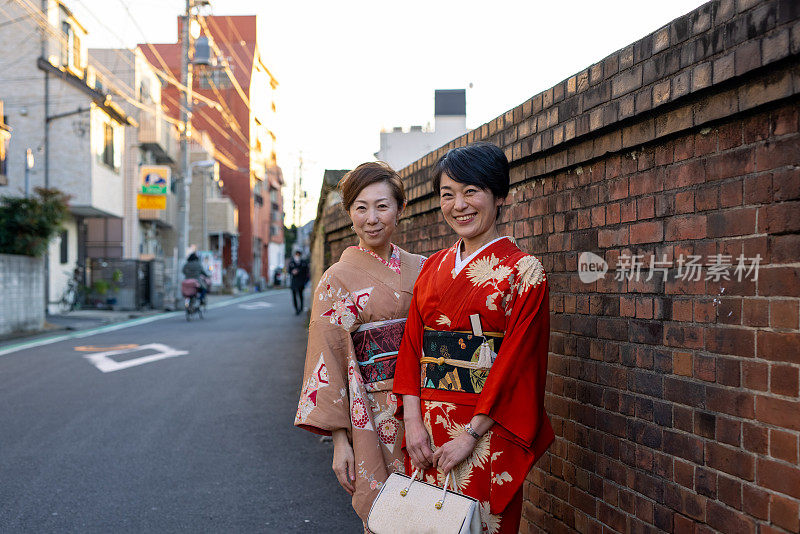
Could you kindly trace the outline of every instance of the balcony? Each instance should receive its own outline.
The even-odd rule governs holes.
[[[154,112],[146,111],[142,111],[140,118],[140,122],[138,132],[138,140],[140,145],[144,148],[153,152],[157,164],[168,164],[175,163],[174,158],[175,151],[177,146],[174,137],[171,125],[164,119],[163,112],[159,106]]]
[[[232,200],[226,197],[212,198],[206,200],[207,231],[209,235],[216,235],[220,234],[233,235],[238,235],[237,223],[238,213]]]

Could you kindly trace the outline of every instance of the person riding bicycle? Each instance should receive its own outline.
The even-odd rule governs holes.
[[[183,267],[182,271],[186,279],[192,279],[198,282],[198,286],[199,299],[201,303],[205,303],[205,298],[208,287],[208,282],[210,275],[204,270],[200,260],[196,253],[193,252],[188,256],[187,261]]]

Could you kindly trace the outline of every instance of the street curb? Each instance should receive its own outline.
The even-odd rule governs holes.
[[[9,354],[30,348],[33,348],[71,339],[82,338],[148,323],[185,314],[182,310],[156,314],[120,322],[109,325],[74,332],[5,346],[0,346],[0,357]],[[215,309],[279,293],[279,291],[266,291],[232,298],[209,305],[207,309]]]

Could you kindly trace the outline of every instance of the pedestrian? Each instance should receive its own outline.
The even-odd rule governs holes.
[[[407,252],[390,242],[406,203],[402,181],[396,172],[383,162],[368,162],[347,173],[339,184],[343,206],[352,221],[359,244],[345,249],[339,260],[324,273],[315,291],[311,312],[308,345],[302,391],[294,424],[318,434],[332,435],[334,445],[333,469],[341,486],[351,495],[353,508],[365,523],[372,503],[390,473],[403,470],[402,425],[395,417],[396,397],[391,393],[397,352],[412,296],[412,288],[425,258]]]
[[[303,296],[304,290],[309,278],[309,268],[307,260],[303,259],[301,252],[298,250],[294,252],[294,257],[289,263],[288,269],[291,275],[291,288],[294,307],[298,316],[304,310],[304,301]]]
[[[453,246],[430,256],[418,278],[398,359],[393,392],[400,397],[399,414],[405,422],[408,473],[419,468],[427,482],[443,485],[449,472],[458,491],[479,500],[484,533],[517,533],[520,524],[523,483],[530,469],[555,438],[543,405],[549,340],[548,286],[540,260],[521,251],[511,237],[500,237],[496,220],[509,189],[509,165],[503,151],[491,144],[483,143],[449,150],[435,165],[433,188],[439,196],[443,218],[460,238]]]

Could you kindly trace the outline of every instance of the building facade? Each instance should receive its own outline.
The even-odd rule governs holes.
[[[31,150],[33,165],[28,174],[30,191],[36,187],[57,188],[70,196],[70,214],[59,237],[51,242],[45,264],[49,302],[57,300],[76,266],[84,266],[87,258],[87,218],[121,220],[124,214],[125,126],[137,124],[119,105],[120,98],[110,93],[111,88],[102,85],[103,73],[90,65],[85,43],[86,30],[63,3],[57,0],[46,0],[40,4],[27,2],[8,3],[3,7],[10,21],[0,34],[0,44],[15,52],[0,59],[0,66],[7,75],[0,86],[0,99],[4,100],[6,121],[15,134],[7,141],[6,185],[0,186],[0,195],[25,195],[26,151]]]
[[[232,198],[238,211],[238,241],[233,248],[224,251],[226,266],[233,263],[251,273],[254,280],[269,280],[270,262],[278,259],[277,249],[283,242],[283,202],[280,191],[283,181],[277,162],[275,125],[277,81],[264,63],[258,48],[257,16],[199,16],[199,35],[210,38],[212,55],[222,57],[217,67],[194,69],[193,90],[199,96],[219,104],[198,106],[193,115],[193,128],[206,132],[214,142],[216,159],[220,161],[220,177],[223,193]],[[176,79],[181,79],[181,40],[170,44],[139,45],[150,62],[168,69]],[[180,116],[180,94],[174,86],[165,89],[165,108],[172,117]],[[178,35],[182,36],[180,18]]]

